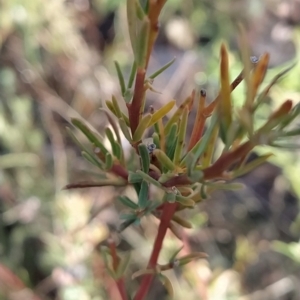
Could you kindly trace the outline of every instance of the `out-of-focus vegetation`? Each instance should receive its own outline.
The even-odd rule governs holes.
[[[118,190],[107,188],[77,192],[67,192],[60,190],[68,182],[96,175],[96,171],[81,159],[76,146],[67,137],[65,126],[71,117],[82,118],[101,131],[107,121],[98,110],[111,95],[118,92],[117,76],[113,76],[113,60],[118,60],[124,68],[129,67],[130,48],[124,27],[126,15],[124,1],[79,0],[25,1],[10,0],[0,3],[0,252],[0,299],[118,299],[119,295],[111,278],[106,274],[99,249],[119,224],[117,211],[123,208],[110,206]],[[245,192],[234,194],[221,193],[199,208],[199,213],[189,217],[195,228],[186,231],[186,245],[195,250],[210,253],[209,263],[201,261],[189,265],[179,274],[169,273],[178,300],[188,296],[193,299],[299,299],[299,265],[294,263],[297,259],[299,232],[298,204],[297,200],[300,195],[298,170],[300,165],[299,150],[285,151],[280,150],[271,160],[280,168],[268,165],[244,179],[249,188]],[[149,101],[166,101],[165,95],[183,99],[194,83],[206,88],[210,99],[218,93],[218,55],[221,39],[227,40],[232,51],[230,55],[232,76],[240,70],[237,42],[237,22],[244,22],[255,56],[270,50],[274,68],[268,72],[265,84],[276,74],[294,61],[298,63],[270,93],[270,103],[264,107],[267,113],[279,105],[279,101],[289,98],[297,103],[300,99],[299,70],[299,21],[295,12],[299,9],[299,1],[250,1],[242,0],[220,1],[169,1],[162,15],[162,34],[159,38],[150,67],[154,69],[162,62],[177,57],[177,61],[161,80],[153,84],[162,93],[149,96]],[[151,240],[156,231],[156,220],[152,227],[130,228],[119,237],[119,251],[134,248],[132,272],[144,266],[151,250]],[[176,241],[169,235],[161,258],[167,260],[178,246]],[[157,283],[151,298],[163,298],[166,293],[161,284]],[[232,96],[237,102],[244,91],[241,86]],[[136,287],[139,283],[127,277],[128,284]],[[180,74],[178,81],[171,75]]]

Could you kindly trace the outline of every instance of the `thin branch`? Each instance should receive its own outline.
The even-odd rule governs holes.
[[[158,258],[160,253],[165,236],[171,220],[175,212],[178,205],[178,203],[174,202],[176,203],[167,203],[164,207],[162,214],[157,236],[155,242],[150,259],[148,265],[147,269],[153,269],[156,267]],[[138,291],[136,295],[135,296],[134,300],[143,300],[145,296],[146,296],[152,282],[154,275],[152,274],[146,274],[143,278],[142,282]]]

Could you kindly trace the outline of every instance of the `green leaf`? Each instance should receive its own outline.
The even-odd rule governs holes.
[[[181,246],[180,248],[175,251],[171,257],[170,256],[169,262],[174,262],[174,260],[175,260],[177,256],[184,247],[185,246]]]
[[[167,69],[175,62],[176,58],[173,58],[173,59],[158,70],[149,76],[150,79],[154,79]]]
[[[113,269],[112,265],[111,258],[107,249],[103,247],[101,247],[101,255],[103,259],[105,266],[110,276],[115,279],[116,278],[116,274]]]
[[[128,174],[129,174],[128,178],[128,182],[133,184],[136,183],[141,183],[143,180],[143,178],[138,174],[131,171],[129,171]]]
[[[158,187],[162,187],[162,185],[157,181],[147,174],[140,170],[138,170],[137,169],[136,174],[140,175],[141,178],[149,183],[154,185]]]
[[[189,254],[184,256],[184,257],[179,258],[178,261],[180,266],[186,265],[187,264],[192,261],[196,259],[201,259],[206,258],[209,256],[205,253],[201,252],[193,252]]]
[[[177,168],[176,167],[175,165],[170,159],[163,151],[159,149],[155,149],[153,152],[153,153],[156,157],[160,163],[162,167],[164,167],[166,170],[173,171]]]
[[[233,191],[242,189],[246,186],[244,184],[236,182],[234,183],[230,183],[224,182],[226,183],[221,183],[215,182],[217,183],[206,183],[207,188],[211,191],[218,190],[226,190]]]
[[[83,123],[78,119],[74,118],[72,119],[71,120],[72,124],[80,130],[89,140],[92,143],[101,150],[102,153],[106,155],[107,152],[108,154],[108,151],[103,144],[97,137],[95,133],[94,133]]]
[[[105,166],[106,170],[110,170],[112,168],[113,164],[113,159],[112,155],[108,152],[107,154],[106,152],[105,161]]]
[[[241,176],[251,171],[267,161],[273,155],[272,153],[268,153],[266,154],[261,156],[247,164],[238,169],[233,171],[232,176],[233,179]]]
[[[181,157],[183,148],[184,148],[184,144],[186,132],[188,116],[188,109],[187,106],[184,110],[181,122],[180,123],[179,131],[178,136],[176,147],[173,160],[176,165],[180,162]]]
[[[127,125],[125,121],[123,119],[119,119],[119,124],[122,132],[127,140],[131,143],[132,141],[131,135]]]
[[[115,96],[112,96],[112,104],[114,108],[116,115],[118,118],[122,118],[122,113],[117,100]]]
[[[204,175],[202,171],[200,170],[192,170],[189,176],[190,179],[194,182],[198,182],[202,179]]]
[[[66,130],[68,134],[77,146],[83,151],[87,153],[91,156],[93,156],[85,146],[81,144],[74,134],[73,133],[71,129],[67,127],[66,126]]]
[[[104,108],[100,108],[100,111],[104,112],[107,118],[113,129],[117,139],[118,143],[121,144],[121,139],[119,133],[118,127],[115,121],[109,112],[110,111],[108,111]]]
[[[123,162],[123,151],[122,147],[114,138],[114,137],[113,133],[109,127],[108,126],[105,130],[106,135],[108,139],[110,142],[113,154],[120,162]]]
[[[81,153],[82,155],[87,161],[101,169],[104,169],[104,166],[96,159],[90,154],[88,152],[82,151]]]
[[[175,193],[171,191],[167,191],[164,196],[164,201],[171,203],[175,203],[176,201],[176,195]]]
[[[296,128],[298,129],[290,130],[291,131],[282,132],[281,136],[284,137],[288,137],[299,136],[300,134],[300,128]]]
[[[137,66],[135,60],[132,65],[129,78],[128,82],[127,89],[131,89],[133,85],[136,74]]]
[[[137,142],[141,140],[145,131],[146,130],[151,119],[151,115],[150,114],[146,114],[141,120],[135,132],[134,131],[133,140],[135,142]]]
[[[178,202],[184,206],[189,207],[193,207],[195,206],[195,202],[191,199],[187,197],[185,197],[179,194],[177,194],[176,197],[176,202]]]
[[[201,198],[203,199],[207,199],[208,198],[207,191],[207,186],[204,184],[202,184],[200,191]]]
[[[147,54],[149,37],[150,27],[150,23],[148,17],[143,19],[140,31],[138,35],[137,41],[136,56],[136,61],[138,68],[140,68],[144,69],[146,65],[147,59]]]
[[[117,199],[125,206],[127,207],[135,210],[138,209],[138,205],[129,198],[126,196],[119,196]]]
[[[107,107],[113,114],[114,115],[117,117],[118,117],[113,104],[111,101],[107,100],[108,101],[105,101]]]
[[[143,181],[141,185],[141,188],[139,194],[138,204],[139,208],[143,209],[146,208],[147,205],[149,201],[148,197],[148,193],[149,187],[147,182],[145,181]]]
[[[116,67],[117,74],[119,81],[121,92],[124,97],[124,95],[126,90],[124,77],[121,70],[119,63],[117,61],[113,62],[115,63],[115,67]]]
[[[155,147],[159,149],[160,147],[160,143],[159,134],[155,132],[154,132],[152,136],[153,138],[153,143],[157,146]]]
[[[172,160],[173,160],[176,146],[177,142],[177,131],[178,127],[177,123],[173,123],[171,127],[169,133],[166,138],[166,153],[168,157]]]
[[[137,22],[136,7],[135,2],[136,4],[136,0],[127,0],[127,6],[126,4],[127,10],[127,18],[129,34],[131,44],[135,59],[136,61],[136,55],[137,41],[136,34]]]
[[[134,220],[134,218],[130,219],[127,220],[122,223],[121,224],[119,227],[118,232],[120,233],[126,229],[128,227],[136,222],[137,218],[136,216]]]
[[[119,263],[116,273],[116,277],[119,279],[123,277],[130,262],[131,255],[130,252],[127,252],[122,258]]]
[[[141,160],[141,163],[143,172],[148,173],[150,164],[150,159],[148,149],[146,145],[142,143],[140,144],[139,144],[138,148]]]

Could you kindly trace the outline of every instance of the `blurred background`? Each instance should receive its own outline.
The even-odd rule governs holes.
[[[121,193],[131,195],[132,189],[100,188],[70,191],[61,190],[67,183],[97,177],[97,171],[83,160],[77,147],[68,136],[65,129],[71,117],[81,117],[102,133],[108,121],[99,110],[113,94],[120,97],[117,77],[113,61],[118,60],[124,70],[129,70],[132,58],[126,26],[126,2],[119,0],[2,0],[0,4],[0,299],[87,300],[120,299],[114,283],[106,273],[99,249],[111,237],[115,239],[121,252],[132,251],[132,259],[126,279],[127,287],[133,292],[139,285],[139,279],[131,280],[130,275],[147,263],[158,222],[150,217],[139,226],[126,229],[120,236],[115,233],[120,221],[118,215],[123,208],[114,199]],[[270,162],[240,179],[248,187],[238,192],[218,192],[186,217],[193,223],[194,229],[184,231],[183,241],[179,241],[171,235],[167,236],[159,262],[166,262],[173,252],[184,243],[184,251],[206,251],[210,259],[194,262],[175,272],[167,272],[175,290],[175,299],[184,299],[295,300],[300,299],[300,213],[298,204],[300,195],[299,172],[300,162],[299,149],[290,150],[272,149],[274,155]],[[300,100],[300,0],[184,0],[168,0],[161,18],[161,30],[151,59],[150,72],[176,57],[176,62],[153,83],[157,92],[148,93],[148,103],[158,107],[174,97],[180,103],[196,85],[206,88],[209,100],[218,94],[218,57],[220,43],[225,40],[230,49],[231,77],[235,77],[241,70],[238,39],[238,23],[244,24],[252,54],[258,56],[266,51],[271,53],[270,69],[265,80],[266,85],[281,70],[296,61],[296,65],[272,91],[260,117],[290,97],[297,104]],[[164,286],[157,280],[148,299],[168,299]],[[243,85],[232,94],[237,106],[243,99]]]

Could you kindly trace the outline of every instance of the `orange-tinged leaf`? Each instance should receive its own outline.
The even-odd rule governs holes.
[[[229,74],[229,68],[228,53],[225,45],[223,44],[222,43],[220,54],[221,58],[220,69],[221,90],[220,94],[221,96],[220,107],[221,117],[224,122],[226,127],[228,128],[231,123],[232,119],[231,95],[231,88]]]
[[[267,132],[279,124],[281,120],[281,118],[288,115],[292,108],[293,104],[292,100],[286,100],[276,111],[272,113],[268,120],[258,131],[260,133]]]
[[[227,152],[221,155],[221,156],[214,164],[207,168],[203,170],[204,175],[204,179],[209,180],[207,179],[212,179],[221,177],[226,170],[227,172],[229,168],[235,163],[240,160],[241,157],[243,157],[249,153],[255,146],[255,144],[250,141],[247,141],[234,150],[232,151]]]
[[[200,139],[202,135],[205,123],[206,117],[203,112],[204,112],[204,109],[206,97],[206,92],[205,90],[201,90],[200,93],[199,101],[197,110],[197,114],[196,117],[191,136],[188,148],[188,151],[191,150]]]
[[[270,56],[268,53],[264,53],[258,62],[255,68],[254,69],[252,77],[252,94],[253,100],[257,93],[259,87],[263,81],[268,67]]]

